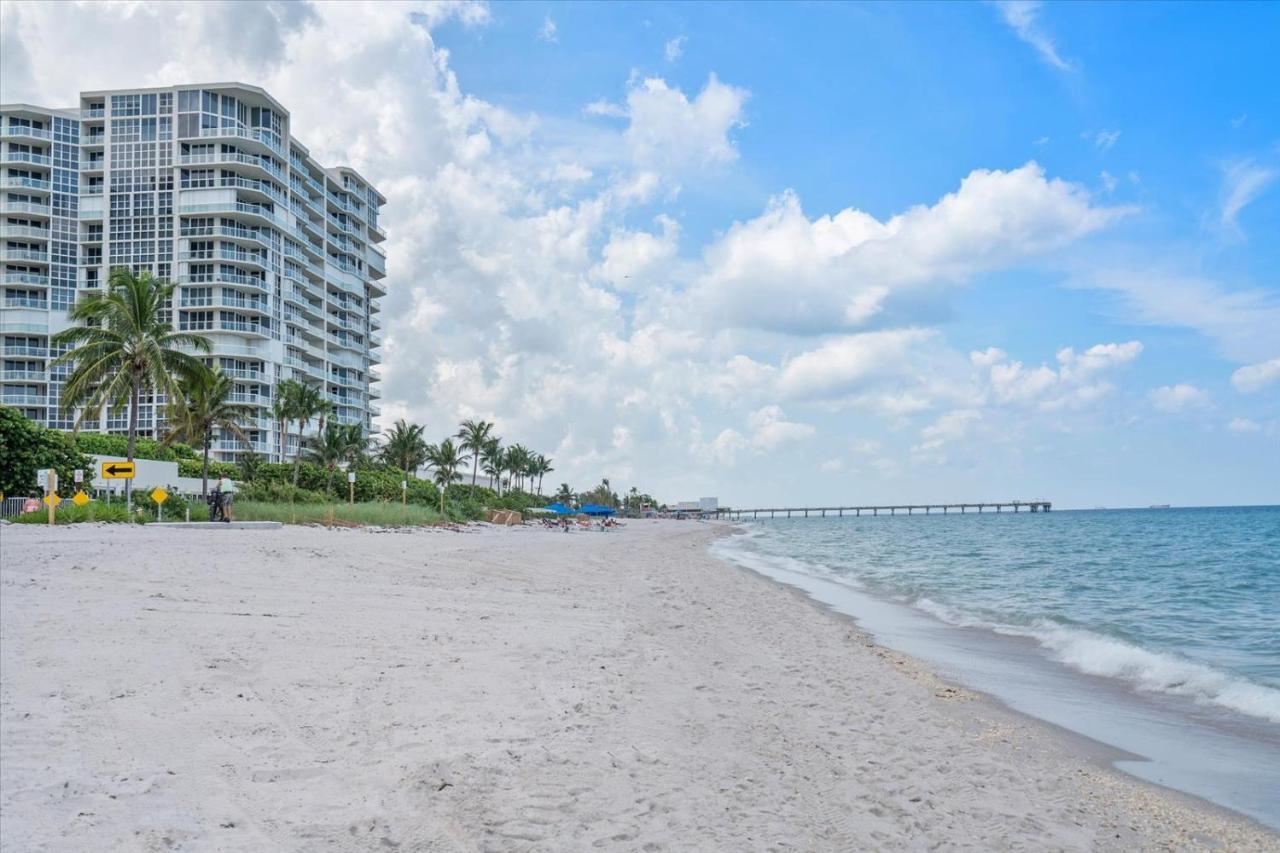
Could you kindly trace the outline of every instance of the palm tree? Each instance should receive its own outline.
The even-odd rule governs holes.
[[[405,419],[400,419],[394,424],[393,428],[388,434],[379,452],[384,461],[401,469],[407,482],[410,471],[415,471],[425,463],[427,446],[423,438],[424,426],[406,423]],[[402,492],[402,503],[406,498]]]
[[[543,476],[555,470],[551,465],[552,460],[538,453],[535,459],[534,472],[538,478],[537,493],[541,497],[541,488]]]
[[[292,418],[299,425],[297,429],[299,452],[303,444],[303,433],[313,418],[323,417],[328,408],[328,403],[319,387],[309,383],[297,383],[296,388],[292,389],[292,399],[289,406]],[[298,486],[301,458],[301,451],[295,455],[293,486]],[[326,430],[322,428],[318,434],[323,434]]]
[[[556,500],[567,505],[574,499],[574,493],[568,483],[562,483],[554,496]]]
[[[329,423],[324,432],[308,438],[304,443],[306,459],[327,469],[326,493],[332,496],[332,480],[338,466],[345,463],[350,464],[361,455],[368,442],[360,426]]]
[[[484,466],[484,471],[490,479],[491,488],[496,484],[499,494],[501,493],[501,475],[504,469],[504,455],[499,438],[495,437],[486,443],[481,452],[481,461]]]
[[[458,472],[458,468],[467,461],[469,457],[453,444],[452,439],[447,438],[438,445],[428,445],[426,453],[427,462],[433,469],[433,479],[440,490],[440,513],[444,513],[445,493],[449,485],[462,479],[462,475]]]
[[[523,479],[528,472],[528,467],[531,457],[530,451],[522,445],[514,444],[507,449],[504,468],[511,473],[513,488],[523,490]]]
[[[136,274],[124,267],[112,269],[106,290],[84,296],[68,311],[68,319],[75,325],[50,337],[54,347],[67,347],[67,351],[52,362],[51,366],[74,365],[62,390],[61,406],[68,413],[78,406],[81,410],[76,422],[77,429],[90,412],[95,418],[105,405],[117,412],[127,404],[129,408],[126,457],[133,462],[137,436],[139,404],[144,393],[162,393],[174,399],[181,396],[180,380],[196,377],[206,369],[199,359],[182,349],[205,353],[211,348],[205,336],[175,331],[166,315],[171,304],[175,285],[155,279],[148,271]],[[131,500],[131,480],[126,480],[126,500]]]
[[[296,394],[296,389],[301,386],[296,380],[286,379],[278,383],[275,390],[275,396],[270,411],[270,416],[277,422],[279,430],[279,461],[283,464],[286,460],[288,424],[292,419],[292,402]]]
[[[456,437],[460,439],[459,446],[460,450],[469,452],[473,461],[472,496],[474,496],[480,458],[492,437],[493,423],[468,419],[463,421]]]
[[[169,429],[162,443],[167,445],[178,439],[203,449],[202,480],[202,497],[207,497],[207,487],[210,446],[215,428],[230,432],[239,440],[248,442],[239,422],[253,418],[253,410],[250,406],[229,402],[235,389],[229,377],[216,368],[181,382],[182,398],[170,398],[167,415]]]

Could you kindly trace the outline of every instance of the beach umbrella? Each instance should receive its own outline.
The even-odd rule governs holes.
[[[588,504],[581,507],[578,512],[594,516],[607,516],[615,514],[615,510],[608,507],[596,504]]]
[[[570,515],[574,514],[574,510],[562,503],[556,502],[543,508],[546,511],[558,515]]]

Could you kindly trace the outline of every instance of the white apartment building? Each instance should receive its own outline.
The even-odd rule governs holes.
[[[338,423],[358,424],[371,433],[379,395],[373,370],[379,360],[379,298],[384,296],[385,263],[378,214],[386,199],[352,168],[320,166],[293,134],[289,112],[261,88],[237,82],[158,88],[83,92],[77,109],[53,109],[21,104],[0,104],[0,264],[2,357],[0,400],[41,424],[70,430],[75,418],[60,409],[60,392],[69,368],[51,368],[50,336],[67,327],[66,311],[79,295],[104,286],[113,267],[126,266],[179,284],[170,316],[177,329],[203,333],[214,346],[207,363],[219,365],[235,382],[236,401],[253,406],[257,416],[244,426],[249,443],[218,434],[212,447],[215,458],[230,461],[249,449],[272,461],[294,456],[297,438],[282,440],[269,413],[277,383],[288,377],[322,386]],[[162,434],[165,400],[147,398],[139,408],[141,434]],[[86,420],[81,429],[117,432],[127,428],[127,412]]]

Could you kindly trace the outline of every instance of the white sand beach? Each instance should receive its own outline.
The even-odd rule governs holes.
[[[112,526],[0,526],[0,848],[6,851],[625,850],[1276,850],[1280,839],[1255,824],[1107,769],[1098,750],[936,678],[910,659],[872,644],[855,626],[773,583],[708,556],[707,544],[723,527],[674,522],[633,522],[618,532],[564,534],[529,528],[386,532],[292,528],[274,531],[185,530]]]

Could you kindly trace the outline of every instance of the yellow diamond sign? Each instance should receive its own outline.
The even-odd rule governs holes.
[[[47,495],[43,498],[43,502],[47,505],[55,508],[60,504],[62,500],[55,492],[51,494]]]
[[[90,499],[86,493],[82,489],[73,496],[72,501],[78,506],[82,507],[90,501]]]
[[[150,494],[152,500],[159,504],[161,504],[166,501],[169,494],[163,487],[156,487]]]

